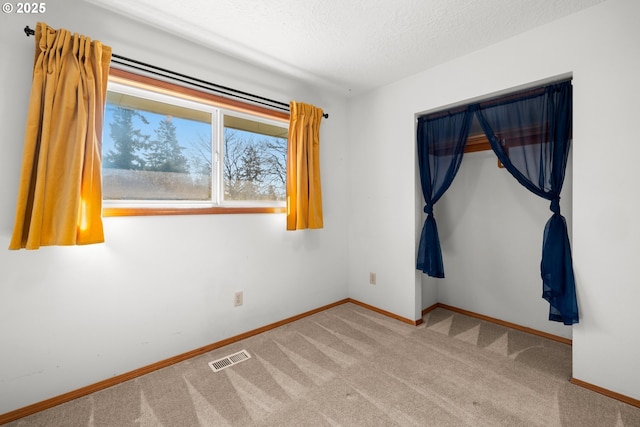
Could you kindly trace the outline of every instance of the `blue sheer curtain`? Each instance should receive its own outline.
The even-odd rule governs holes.
[[[431,277],[444,278],[444,270],[440,244],[436,223],[433,213],[433,207],[449,187],[458,171],[461,162],[469,131],[472,115],[472,110],[466,109],[462,111],[418,118],[417,133],[417,147],[420,177],[425,204],[424,211],[427,215],[422,231],[417,258],[417,268]]]
[[[507,170],[525,187],[537,195],[550,201],[550,209],[553,213],[546,225],[543,236],[541,271],[543,283],[543,296],[550,304],[549,320],[558,321],[568,325],[578,323],[579,318],[570,245],[565,218],[560,213],[560,195],[564,180],[572,133],[572,87],[570,81],[551,85],[531,93],[477,106],[477,117],[494,151]]]

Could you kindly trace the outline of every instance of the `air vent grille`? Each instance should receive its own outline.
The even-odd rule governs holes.
[[[229,367],[251,358],[250,354],[245,350],[241,351],[208,363],[211,368],[214,372],[218,372]]]

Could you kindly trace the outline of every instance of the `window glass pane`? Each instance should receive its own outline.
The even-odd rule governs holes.
[[[268,123],[230,115],[224,115],[223,152],[223,169],[224,201],[286,201],[286,158],[288,131],[287,127],[276,123]]]
[[[103,138],[103,200],[212,201],[212,117],[210,112],[162,102],[113,91],[108,91]]]

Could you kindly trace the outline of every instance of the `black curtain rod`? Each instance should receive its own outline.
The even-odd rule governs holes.
[[[203,80],[138,61],[118,55],[112,54],[112,62],[149,73],[174,80],[221,94],[251,102],[282,110],[289,112],[289,104],[256,95],[216,84]],[[35,35],[35,31],[28,26],[23,29],[27,37]],[[328,113],[324,113],[322,117],[329,118]]]

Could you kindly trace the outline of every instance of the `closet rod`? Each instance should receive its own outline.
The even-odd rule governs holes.
[[[124,57],[116,54],[112,54],[112,62],[159,76],[172,79],[181,82],[235,98],[290,112],[289,104],[227,87],[196,78],[139,61]],[[30,36],[35,35],[35,31],[27,25],[24,29],[26,36]],[[329,114],[324,112],[323,117],[328,118]]]

